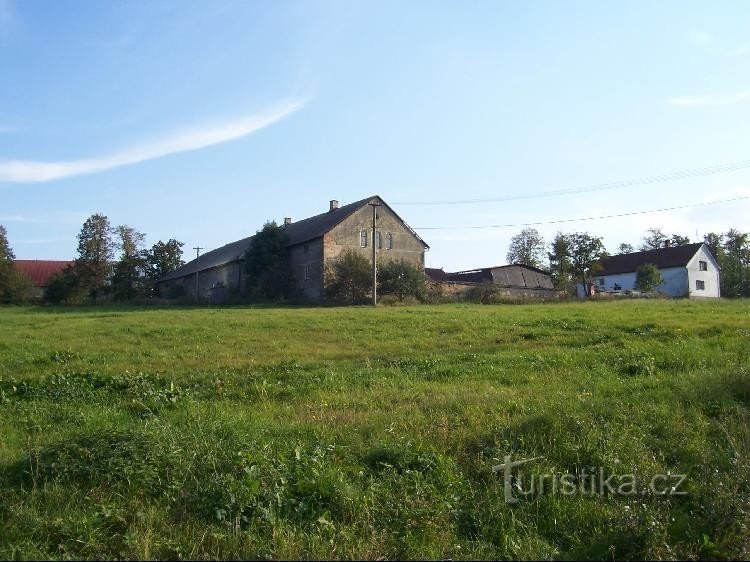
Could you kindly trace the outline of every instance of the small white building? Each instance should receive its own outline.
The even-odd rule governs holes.
[[[720,267],[706,245],[702,243],[691,244],[612,256],[602,259],[592,275],[594,290],[603,293],[622,293],[635,290],[637,271],[640,266],[647,264],[654,264],[660,271],[663,281],[655,290],[668,297],[715,298],[720,297]],[[583,296],[582,286],[578,286],[579,296]]]

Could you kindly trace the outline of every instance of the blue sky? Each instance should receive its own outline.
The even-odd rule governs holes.
[[[147,233],[148,244],[173,237],[185,242],[186,258],[197,244],[210,249],[253,233],[268,219],[301,218],[325,211],[331,198],[344,203],[378,193],[431,244],[427,265],[455,269],[504,263],[508,241],[521,227],[473,230],[454,227],[547,221],[667,207],[750,195],[750,169],[593,193],[466,205],[399,205],[403,202],[489,198],[613,182],[750,159],[747,132],[750,121],[750,3],[744,2],[353,2],[61,2],[0,0],[0,219],[19,258],[66,259],[75,255],[75,236],[87,215],[103,211],[114,224],[127,224]],[[559,230],[601,234],[612,251],[622,241],[636,243],[649,225],[695,237],[712,230],[750,229],[750,199],[665,213],[537,227],[548,240]]]

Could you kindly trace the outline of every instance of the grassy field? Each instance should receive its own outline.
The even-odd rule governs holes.
[[[74,309],[0,308],[0,558],[567,558],[711,558],[750,557],[750,302],[626,301],[543,305],[454,305],[380,308]],[[505,502],[503,479],[491,471],[509,453],[515,460],[542,456],[517,471],[527,482],[533,475],[601,469],[613,474],[686,474],[685,496],[538,493],[513,505]]]

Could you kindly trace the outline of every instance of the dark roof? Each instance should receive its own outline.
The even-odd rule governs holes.
[[[288,239],[288,247],[303,243],[322,236],[331,229],[368,203],[375,199],[388,208],[422,243],[425,247],[429,247],[379,196],[375,195],[315,216],[285,225],[284,229]],[[159,281],[165,281],[189,275],[226,264],[241,259],[251,244],[253,235],[206,253],[165,276]]]
[[[429,278],[435,281],[476,284],[483,283],[493,283],[504,286],[511,287],[538,288],[552,288],[550,273],[535,267],[517,263],[507,265],[488,267],[451,273],[445,272],[441,269],[425,269]],[[521,270],[526,270],[533,273],[524,275]]]
[[[74,261],[42,260],[15,260],[14,263],[17,269],[23,273],[32,283],[36,287],[47,287],[49,280],[52,276],[66,267],[73,265]]]
[[[425,274],[430,280],[439,282],[443,282],[448,281],[448,275],[442,268],[438,269],[434,268],[425,268]]]
[[[635,272],[640,266],[648,263],[653,264],[660,269],[675,267],[683,267],[687,265],[704,243],[695,243],[687,245],[670,247],[612,256],[599,260],[600,267],[594,271],[594,275],[599,276]]]

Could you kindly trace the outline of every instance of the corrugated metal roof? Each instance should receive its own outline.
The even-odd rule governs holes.
[[[641,266],[648,263],[653,264],[659,269],[686,266],[699,250],[704,243],[696,243],[687,245],[670,247],[612,256],[599,260],[600,268],[595,270],[594,275],[599,276],[634,272]]]
[[[73,265],[74,261],[42,260],[15,260],[14,264],[32,283],[36,287],[47,287],[49,280],[52,276],[66,267]]]
[[[300,244],[319,237],[323,235],[363,206],[376,199],[394,213],[400,220],[404,222],[378,195],[363,199],[324,213],[282,226],[287,234],[289,246]],[[159,281],[165,281],[194,274],[198,272],[239,260],[251,245],[253,236],[251,236],[206,253],[198,258],[165,276]],[[413,234],[427,247],[429,246],[412,230]]]

